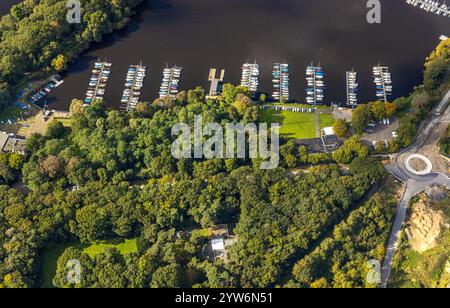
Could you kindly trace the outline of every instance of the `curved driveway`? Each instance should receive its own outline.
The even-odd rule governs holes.
[[[429,123],[422,127],[413,145],[409,147],[397,155],[394,162],[386,167],[387,171],[406,184],[406,189],[398,210],[394,223],[382,268],[381,276],[382,278],[381,287],[386,288],[390,277],[393,260],[399,244],[402,227],[404,223],[409,203],[412,197],[422,192],[429,186],[435,184],[445,184],[450,188],[450,178],[446,175],[439,173],[434,173],[423,176],[418,176],[411,173],[406,169],[404,162],[411,155],[416,154],[434,131],[440,127],[447,126],[450,122],[450,108],[447,108],[444,114],[440,115],[434,115],[431,119]],[[450,98],[450,90],[436,109],[442,110],[442,108]]]

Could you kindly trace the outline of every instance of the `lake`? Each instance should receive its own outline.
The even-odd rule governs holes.
[[[257,61],[261,66],[260,91],[272,93],[271,70],[274,62],[285,61],[290,64],[291,78],[291,94],[297,101],[305,101],[305,67],[312,62],[320,63],[326,72],[325,102],[344,102],[346,94],[345,83],[345,71],[353,68],[359,72],[360,98],[362,102],[375,99],[375,89],[372,78],[372,67],[379,63],[391,67],[395,97],[406,95],[422,80],[423,63],[426,57],[438,43],[440,34],[448,34],[450,19],[430,14],[409,5],[403,0],[382,0],[382,24],[370,25],[366,20],[366,0],[150,0],[139,7],[138,12],[128,27],[107,37],[105,41],[87,52],[71,65],[64,84],[53,93],[49,100],[50,109],[67,110],[72,98],[84,98],[91,72],[93,62],[98,58],[106,59],[114,64],[106,92],[106,99],[110,108],[118,108],[128,65],[141,62],[149,67],[148,75],[141,100],[151,101],[157,97],[163,69],[167,64],[184,66],[180,88],[189,89],[199,85],[209,89],[208,74],[211,67],[226,69],[225,82],[239,83],[242,64],[247,61]]]

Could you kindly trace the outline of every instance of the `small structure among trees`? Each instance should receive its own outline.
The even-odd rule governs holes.
[[[212,261],[219,259],[221,259],[226,262],[229,261],[228,250],[229,247],[237,242],[237,237],[229,234],[228,225],[224,224],[220,225],[216,225],[211,228],[211,239],[209,243],[204,247],[204,256],[208,259]]]

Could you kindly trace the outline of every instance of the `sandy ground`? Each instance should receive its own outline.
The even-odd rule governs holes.
[[[24,121],[19,122],[19,126],[16,133],[19,136],[26,138],[30,137],[32,134],[36,133],[45,134],[48,124],[55,118],[69,118],[69,114],[65,112],[52,112],[50,117],[46,121],[44,118],[44,114],[40,111],[33,116],[24,120]]]
[[[352,111],[351,109],[339,108],[333,108],[332,114],[335,119],[343,119],[347,121],[347,122],[351,122],[352,120]]]
[[[435,247],[438,243],[438,241],[443,232],[446,227],[445,223],[445,219],[442,213],[433,210],[427,206],[423,196],[418,203],[414,205],[409,223],[409,226],[405,231],[411,246],[416,252],[422,253]]]

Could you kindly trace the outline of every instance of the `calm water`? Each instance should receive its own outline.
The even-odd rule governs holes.
[[[9,10],[11,7],[13,5],[21,1],[17,0],[1,0],[0,3],[0,16],[2,16],[9,12]]]
[[[226,68],[226,82],[239,83],[242,63],[256,60],[262,67],[261,91],[271,92],[271,69],[274,61],[287,61],[291,66],[291,94],[297,100],[304,100],[306,83],[305,78],[305,68],[311,61],[320,62],[327,74],[327,89],[325,101],[345,101],[345,71],[354,67],[360,74],[361,100],[374,99],[374,86],[372,82],[372,66],[380,62],[391,67],[394,85],[394,97],[408,94],[416,84],[421,82],[424,59],[436,45],[441,34],[448,34],[450,19],[428,14],[406,4],[404,0],[383,0],[383,21],[381,25],[368,25],[365,18],[367,11],[366,0],[160,0],[151,0],[141,7],[128,28],[112,35],[103,43],[85,54],[71,66],[63,84],[49,100],[50,108],[67,109],[72,98],[83,98],[90,78],[92,62],[99,57],[106,58],[114,64],[112,74],[107,87],[106,100],[111,107],[118,107],[128,65],[142,62],[149,67],[149,76],[146,80],[142,100],[152,100],[157,97],[163,67],[167,64],[184,66],[180,88],[187,89],[200,85],[209,89],[208,78],[209,67]]]

